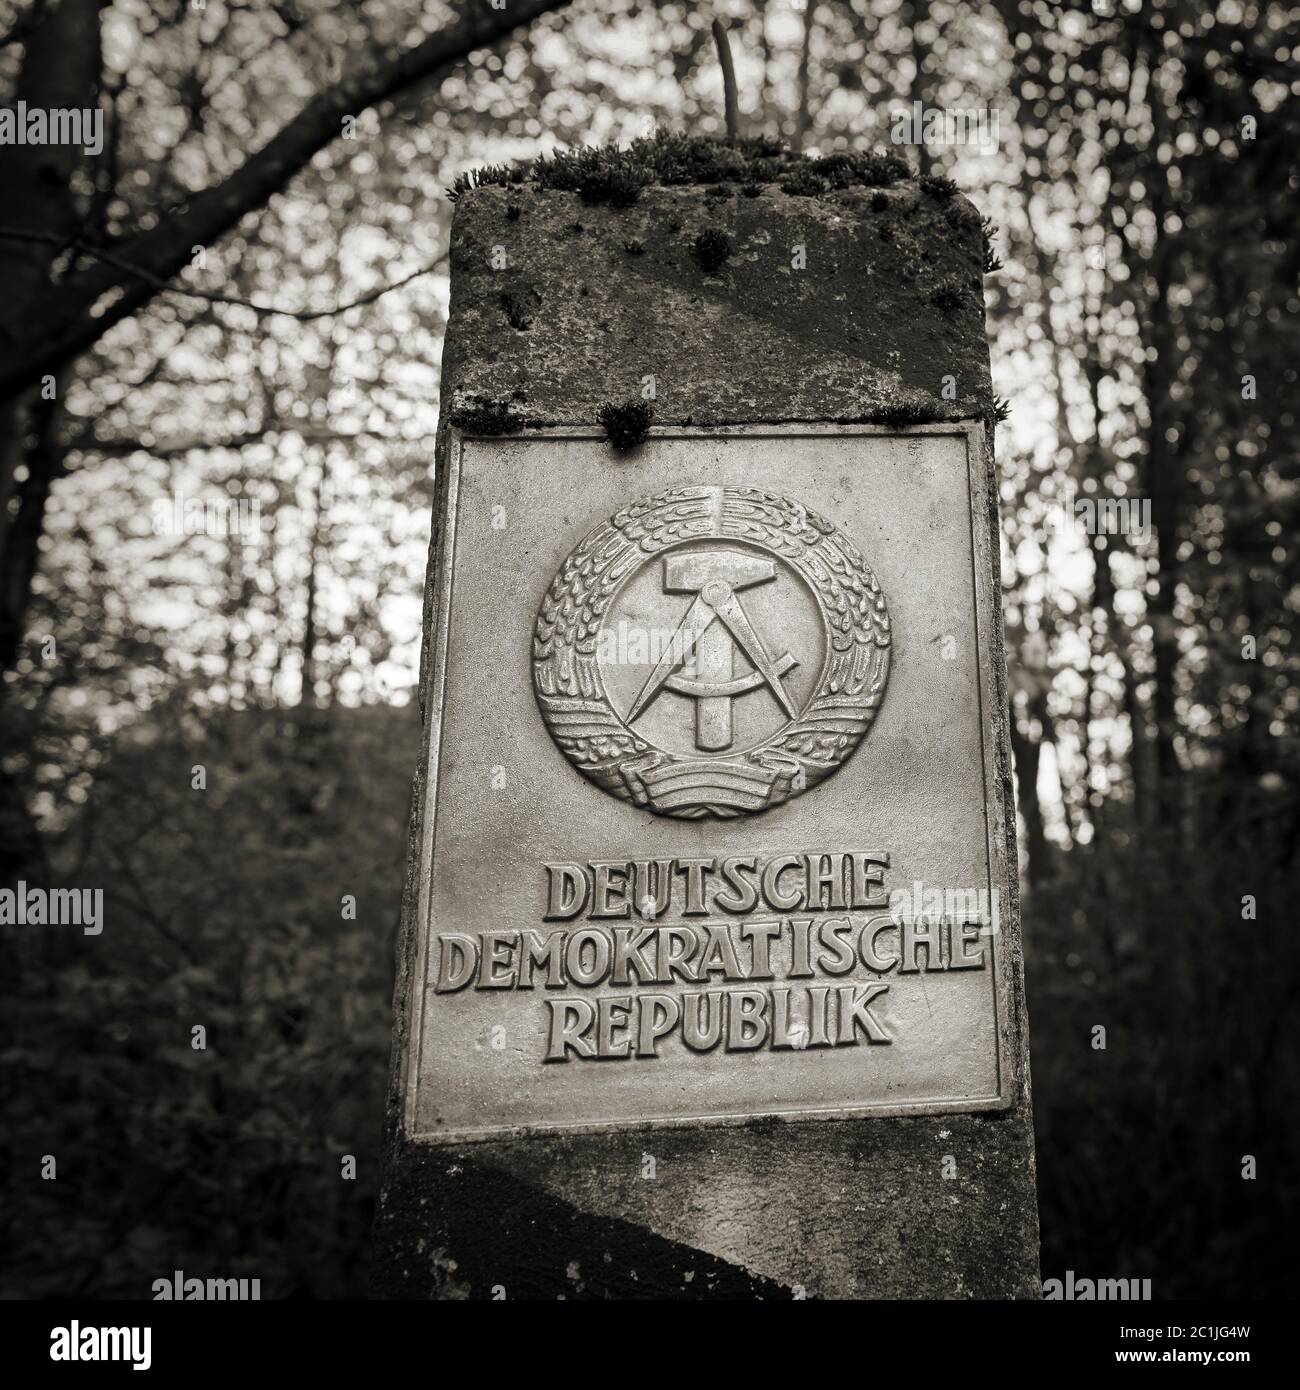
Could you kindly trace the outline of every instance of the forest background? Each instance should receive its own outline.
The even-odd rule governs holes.
[[[1300,840],[1300,497],[1296,459],[1300,22],[1286,5],[1238,0],[723,0],[712,8],[663,0],[427,0],[0,0],[0,104],[101,109],[105,148],[0,145],[0,834],[3,880],[103,888],[107,930],[2,928],[8,1294],[144,1297],[160,1273],[260,1277],[264,1297],[363,1296],[388,1058],[394,939],[418,721],[414,703],[454,178],[471,167],[666,130],[722,135],[721,75],[708,24],[724,19],[736,58],[741,128],[816,156],[888,147],[924,172],[951,177],[998,228],[986,295],[996,391],[1011,404],[996,441],[1002,480],[1004,603],[1012,691],[1045,1276],[1150,1277],[1156,1298],[1277,1293],[1300,1206],[1300,933],[1288,925]],[[893,117],[914,104],[993,115],[991,145],[893,145]],[[243,503],[241,534],[188,534],[174,523],[188,502]],[[1100,533],[1072,523],[1076,500],[1128,501],[1139,524]]]

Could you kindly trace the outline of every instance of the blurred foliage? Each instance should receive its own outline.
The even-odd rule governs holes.
[[[1295,1005],[1300,956],[1286,922],[1296,888],[1295,840],[1288,808],[1278,794],[1265,792],[1250,810],[1220,824],[1213,845],[1190,855],[1173,835],[1114,824],[1106,840],[1063,856],[1057,876],[1029,892],[1024,904],[1043,1276],[1150,1277],[1156,1299],[1275,1298],[1285,1286],[1290,1234],[1300,1226],[1300,1134],[1293,1118],[1300,1101],[1300,1022]],[[1216,800],[1222,789],[1202,779],[1193,791]],[[1255,1179],[1243,1177],[1247,1156],[1255,1159]]]
[[[1152,1278],[1157,1297],[1275,1293],[1297,1217],[1300,939],[1290,928],[1300,842],[1300,488],[1295,453],[1300,22],[1277,0],[980,0],[676,3],[671,0],[584,0],[358,120],[357,125],[185,273],[191,289],[304,312],[348,302],[433,261],[447,244],[451,188],[467,170],[667,130],[721,134],[721,84],[708,30],[714,8],[730,17],[744,135],[830,159],[889,145],[892,111],[911,105],[989,109],[997,118],[996,148],[910,147],[903,152],[941,191],[950,177],[990,216],[1000,269],[985,284],[996,385],[1013,409],[997,440],[1003,486],[1005,606],[1027,891],[1025,917],[1046,1274]],[[3,934],[10,1291],[139,1295],[168,1271],[262,1278],[265,1297],[362,1293],[388,1047],[392,949],[417,722],[412,709],[447,283],[444,269],[343,315],[308,320],[163,293],[74,364],[56,407],[33,415],[24,447],[55,459],[23,641],[0,695],[0,833],[10,866],[105,890],[108,926],[100,937]],[[116,0],[104,9],[104,90],[115,128],[111,184],[83,190],[105,238],[137,230],[234,167],[346,63],[440,26],[444,3],[147,4]],[[177,498],[256,501],[260,536],[179,535],[159,522]],[[1073,495],[1150,503],[1150,529],[1093,537],[1057,523]],[[0,86],[7,95],[22,50],[0,48]],[[340,1154],[358,1155],[358,1182],[339,1180]],[[194,1024],[209,1028],[208,1052],[190,1050]],[[59,1181],[33,1178],[52,1151]]]
[[[149,1298],[151,1281],[179,1268],[192,1276],[261,1278],[263,1297],[363,1297],[389,1054],[392,965],[405,850],[406,791],[419,744],[415,712],[377,707],[336,711],[330,719],[251,711],[195,717],[191,706],[171,701],[103,751],[93,798],[55,854],[55,880],[100,885],[106,894],[103,934],[84,938],[75,926],[6,937],[6,1136],[12,1162],[5,1294]],[[58,1160],[55,1181],[36,1180],[46,1153]],[[348,1154],[356,1158],[356,1181],[341,1177]],[[191,786],[196,765],[206,768],[206,790]],[[191,1047],[196,1025],[207,1031],[204,1050]]]

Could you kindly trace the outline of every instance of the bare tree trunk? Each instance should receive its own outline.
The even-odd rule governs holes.
[[[908,48],[912,63],[912,74],[908,86],[908,103],[915,111],[916,103],[926,107],[926,81],[923,66],[930,51],[920,39],[918,30],[930,16],[930,0],[904,0],[899,12],[903,23],[908,26]],[[921,128],[916,131],[916,162],[922,174],[929,174],[934,162]]]
[[[1176,681],[1179,653],[1174,599],[1181,567],[1178,554],[1183,483],[1182,445],[1169,440],[1177,418],[1172,393],[1179,355],[1170,292],[1174,279],[1175,241],[1166,228],[1169,171],[1155,163],[1154,152],[1162,144],[1165,125],[1154,64],[1148,50],[1145,86],[1153,124],[1152,161],[1147,173],[1148,205],[1154,222],[1155,240],[1150,260],[1135,267],[1148,289],[1142,336],[1147,355],[1143,383],[1148,408],[1145,477],[1155,531],[1158,569],[1155,591],[1146,602],[1153,633],[1156,810],[1162,825],[1181,825],[1181,774],[1176,751],[1177,732]]]
[[[63,471],[65,452],[58,441],[65,381],[61,376],[52,399],[37,402],[29,423],[35,440],[26,455],[28,472],[16,488],[17,508],[4,550],[0,552],[0,672],[12,669],[19,658],[27,628],[27,609],[39,556],[39,545],[50,488]],[[43,842],[28,805],[26,788],[5,769],[7,738],[0,737],[0,883],[27,875],[44,878],[48,872]],[[0,680],[0,729],[14,735],[13,722],[3,715],[8,683]]]
[[[1114,580],[1110,567],[1110,551],[1101,549],[1094,538],[1092,550],[1094,565],[1093,575],[1095,611],[1104,613],[1111,646],[1120,664],[1123,695],[1122,708],[1130,733],[1129,768],[1133,791],[1134,817],[1139,827],[1151,824],[1153,811],[1148,764],[1148,734],[1146,709],[1138,694],[1138,684],[1127,626],[1116,608]]]
[[[798,108],[796,113],[791,148],[797,154],[802,153],[811,121],[810,105],[811,95],[811,48],[815,20],[816,0],[805,0],[805,21],[802,47],[798,73]]]
[[[1042,743],[1021,730],[1016,714],[1012,711],[1010,724],[1018,807],[1026,828],[1026,842],[1029,860],[1027,877],[1032,885],[1040,885],[1048,879],[1051,871],[1050,854],[1037,786]]]
[[[1072,848],[1079,842],[1080,814],[1071,797],[1062,750],[1055,723],[1045,698],[1034,708],[1043,731],[1042,744],[1052,747],[1060,793],[1063,818],[1069,843],[1066,848]]]
[[[25,453],[26,476],[14,486],[16,506],[0,557],[0,671],[12,670],[25,636],[32,584],[38,565],[45,513],[52,485],[64,472],[65,451],[59,442],[59,428],[63,415],[63,398],[68,377],[66,373],[57,380],[51,399],[34,402],[28,423],[33,443]]]
[[[301,659],[302,672],[299,703],[299,708],[315,708],[317,704],[315,687],[317,674],[316,647],[318,636],[318,585],[327,501],[329,462],[328,447],[322,447],[321,463],[315,491],[313,528],[311,534],[306,592],[306,610]]]
[[[224,655],[228,705],[234,709],[236,685],[240,683],[238,646],[235,629],[244,611],[246,578],[243,550],[244,538],[238,529],[227,528],[225,574],[227,598],[226,602]],[[245,683],[243,695],[246,700],[247,688]]]
[[[768,117],[773,108],[771,82],[771,63],[772,51],[767,29],[767,18],[768,0],[758,0],[757,11],[762,59],[762,70],[758,132],[766,135]],[[775,133],[780,136],[779,124]]]
[[[917,36],[920,26],[929,16],[929,0],[907,0],[903,11],[908,27],[912,69],[909,97],[914,109],[917,102],[924,108],[926,101],[926,84],[923,71],[923,63],[928,51]],[[927,174],[932,168],[932,157],[922,137],[923,132],[918,129],[916,147],[920,174]]]
[[[1168,441],[1166,433],[1171,422],[1170,397],[1175,346],[1175,332],[1167,299],[1170,279],[1170,253],[1166,247],[1158,252],[1157,291],[1150,309],[1155,360],[1148,363],[1145,379],[1150,423],[1147,433],[1147,478],[1157,545],[1158,570],[1156,591],[1148,598],[1148,611],[1153,631],[1155,740],[1157,791],[1161,815],[1176,823],[1179,817],[1178,786],[1180,771],[1175,744],[1178,727],[1176,709],[1176,676],[1179,654],[1174,602],[1179,571],[1178,540],[1180,501],[1180,451]]]
[[[30,311],[49,283],[51,271],[63,243],[76,235],[85,207],[79,212],[74,177],[87,158],[82,147],[71,143],[0,144],[0,185],[5,188],[4,222],[11,228],[32,234],[32,238],[5,242],[6,292],[0,307],[0,339],[6,352],[18,346],[33,327]],[[110,0],[62,0],[40,12],[26,45],[14,96],[31,108],[93,109],[98,105],[101,79],[100,13]]]
[[[53,379],[28,392],[15,394],[0,405],[0,672],[11,668],[22,639],[49,489],[63,463],[54,439],[68,375],[66,368],[48,373]],[[4,242],[5,292],[0,301],[0,353],[23,353],[42,296],[51,283],[61,246],[76,235],[87,207],[79,210],[75,176],[87,158],[81,145],[49,144],[0,144],[0,185],[5,191],[4,221],[33,239]],[[32,108],[92,109],[98,106],[101,76],[100,13],[109,0],[66,0],[32,13],[14,96]],[[19,483],[19,470],[25,466],[28,476]],[[34,439],[34,447],[24,447],[25,437]]]

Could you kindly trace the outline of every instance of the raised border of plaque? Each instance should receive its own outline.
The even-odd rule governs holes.
[[[823,1106],[745,1109],[744,1113],[648,1114],[604,1120],[485,1123],[474,1127],[420,1127],[417,1106],[420,1064],[430,1010],[428,979],[433,874],[438,832],[440,770],[444,755],[444,727],[449,648],[456,577],[454,573],[463,460],[467,436],[453,428],[447,430],[441,512],[436,519],[436,577],[433,650],[426,655],[425,714],[428,746],[420,825],[418,896],[412,958],[404,975],[407,998],[405,1045],[401,1060],[402,1128],[406,1141],[442,1144],[508,1140],[535,1134],[596,1134],[630,1130],[734,1126],[774,1120],[800,1122],[837,1118],[891,1117],[1006,1110],[1022,1085],[1016,1058],[1013,962],[1019,958],[1019,919],[1008,867],[1007,796],[996,765],[996,719],[1003,717],[1005,693],[994,664],[993,635],[1001,621],[1000,596],[993,591],[997,565],[997,513],[984,426],[974,420],[902,428],[861,424],[748,425],[699,428],[668,426],[651,430],[648,440],[803,439],[861,437],[897,439],[904,449],[910,440],[957,435],[965,440],[971,548],[978,705],[988,892],[1007,904],[1005,927],[989,937],[996,1085],[990,1093],[908,1101],[870,1101]],[[601,431],[588,427],[550,427],[508,436],[473,438],[482,444],[602,442]],[[580,777],[551,745],[539,713],[536,732],[539,750],[557,761],[557,775]],[[547,557],[521,582],[535,586],[539,598],[555,567]],[[520,634],[520,679],[527,682],[532,629]],[[713,822],[720,836],[726,835],[727,820]],[[629,497],[638,495],[638,483],[629,482]],[[562,544],[553,560],[560,560],[569,547]],[[870,733],[863,746],[870,756]],[[608,467],[621,467],[612,455]]]

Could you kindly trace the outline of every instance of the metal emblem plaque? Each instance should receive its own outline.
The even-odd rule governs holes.
[[[936,425],[902,435],[866,426],[659,430],[628,460],[580,429],[449,441],[437,557],[437,611],[428,674],[418,942],[404,1078],[407,1135],[456,1142],[540,1132],[997,1109],[1011,1101],[1010,961],[999,931],[1010,882],[988,711],[996,709],[992,520],[982,432],[977,425]]]
[[[830,523],[795,500],[761,490],[698,486],[673,489],[628,505],[591,532],[567,558],[547,590],[535,629],[533,672],[539,706],[552,737],[579,770],[607,792],[658,813],[689,818],[753,814],[819,783],[857,748],[882,697],[888,672],[889,622],[879,583],[854,545]],[[773,631],[794,643],[801,655],[772,650],[746,607],[760,585]],[[628,685],[628,633],[654,658],[644,683]],[[767,717],[735,709],[751,695]]]

